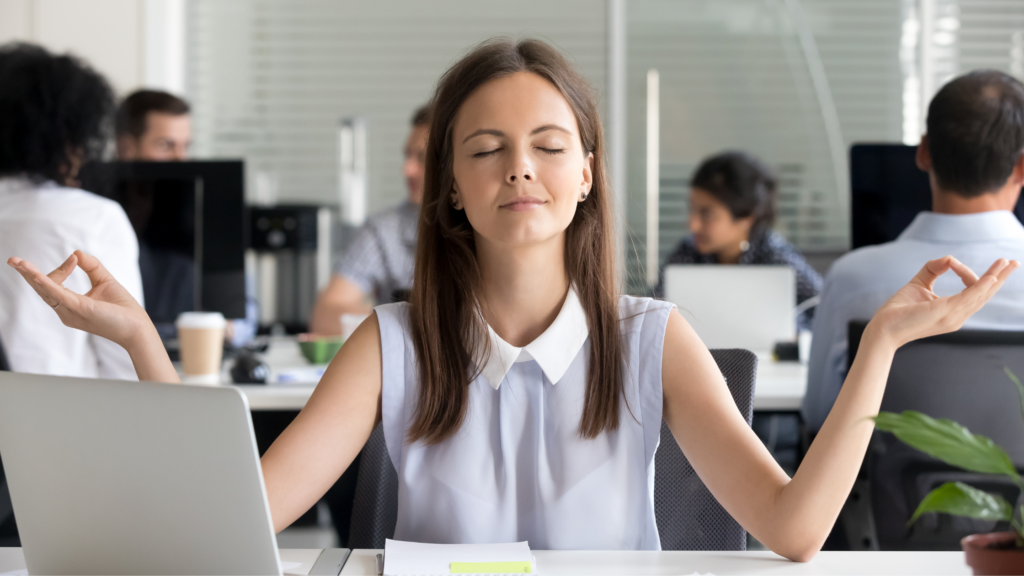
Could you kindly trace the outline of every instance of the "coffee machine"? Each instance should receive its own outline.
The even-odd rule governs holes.
[[[289,204],[270,207],[250,207],[251,250],[250,257],[256,280],[256,295],[260,308],[260,330],[293,334],[307,331],[308,321],[319,292],[330,280],[332,260],[332,228],[335,216],[330,208],[314,205]]]

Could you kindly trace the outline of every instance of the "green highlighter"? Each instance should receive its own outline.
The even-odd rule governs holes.
[[[450,562],[450,574],[531,574],[531,562],[523,561],[516,561],[512,562]]]

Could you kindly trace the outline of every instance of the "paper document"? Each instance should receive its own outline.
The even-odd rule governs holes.
[[[496,544],[425,544],[392,540],[388,539],[385,546],[385,561],[384,572],[385,576],[424,576],[447,575],[457,573],[495,573],[480,571],[497,569],[514,571],[501,573],[536,573],[536,568],[527,542]]]

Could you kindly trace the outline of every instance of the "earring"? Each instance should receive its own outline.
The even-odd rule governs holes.
[[[450,201],[452,208],[459,211],[460,207],[457,198],[453,196]]]
[[[748,251],[750,247],[750,243],[748,241],[744,240],[745,241],[741,241],[739,246],[741,251],[744,252]]]
[[[581,196],[580,202],[582,202],[586,200],[590,192],[584,191]]]

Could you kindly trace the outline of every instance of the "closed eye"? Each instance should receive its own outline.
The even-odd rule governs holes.
[[[473,154],[473,158],[481,158],[485,157],[490,156],[501,150],[501,148],[497,148],[492,150],[480,152]]]
[[[553,149],[540,147],[539,149],[548,154],[552,155],[564,153],[565,149]]]

